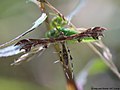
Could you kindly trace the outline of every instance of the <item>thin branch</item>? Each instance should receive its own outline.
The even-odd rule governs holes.
[[[61,17],[65,20],[68,21],[68,19],[58,10],[53,6],[46,0],[45,0],[45,4],[50,8],[52,9],[50,10],[52,10]],[[76,27],[70,22],[69,21],[69,26],[75,28],[76,30]]]
[[[91,48],[95,53],[99,55],[108,67],[116,74],[119,79],[120,79],[120,74],[117,68],[113,62],[111,58],[111,60],[106,60],[106,58],[95,48],[96,47],[92,45],[94,44],[88,43],[89,47],[91,47]]]
[[[107,62],[106,63],[111,70],[118,76],[119,79],[120,77],[120,73],[119,73],[115,65],[114,64],[113,62],[113,66],[115,66],[115,67],[113,67],[111,68],[109,64],[107,63],[109,63],[107,59],[106,61],[106,57],[105,59],[104,57],[97,49],[94,45],[91,44],[93,43],[88,43],[88,46],[94,50],[96,54],[97,54],[105,61],[103,62]],[[50,8],[61,17],[68,22],[70,26],[74,28],[74,29],[78,31],[74,24],[73,24],[61,13],[60,12],[59,10],[58,10],[53,6],[46,0],[44,0],[45,2],[48,6]],[[101,40],[101,42],[102,42],[102,41]],[[109,51],[109,53],[110,53],[110,52]],[[111,53],[111,55],[112,55],[112,54]],[[112,61],[112,60],[111,59],[111,61]]]
[[[66,78],[67,82],[67,90],[77,90],[77,87],[75,82],[73,78],[72,79],[72,74],[70,68],[65,68],[64,63],[63,65],[64,60],[63,57],[61,63],[63,68],[64,74]],[[54,47],[57,53],[58,52],[60,51],[60,47],[59,44],[54,44]],[[45,9],[44,3],[42,1],[41,3],[41,7],[43,12],[46,12]],[[47,17],[46,22],[47,27],[49,24],[49,21]],[[47,2],[48,5],[49,3],[48,7],[49,5],[52,6],[49,2],[46,1],[45,0],[45,4]],[[61,58],[60,55],[60,53],[58,53],[59,58]],[[56,13],[58,11],[53,7],[55,9]],[[50,28],[48,27],[48,31]],[[59,11],[58,13],[60,13]],[[61,15],[62,15],[62,14],[61,13]],[[47,26],[47,24],[48,24],[48,25]],[[68,77],[69,77],[69,78],[68,79]]]

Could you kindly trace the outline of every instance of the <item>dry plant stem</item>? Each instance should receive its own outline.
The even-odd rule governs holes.
[[[103,62],[105,62],[105,64],[117,75],[118,78],[120,79],[120,75],[118,70],[116,67],[113,63],[111,63],[109,60],[106,61],[106,60],[103,56],[91,43],[88,43],[89,47],[91,47],[94,52],[97,53],[102,58]],[[107,61],[108,61],[108,62]],[[108,62],[109,62],[109,63]]]
[[[70,22],[69,23],[69,26],[75,28],[76,30],[76,27],[69,21],[68,20],[64,15],[53,6],[46,0],[45,1],[46,5],[50,8],[61,17],[66,21]]]
[[[113,63],[112,66],[114,66],[114,67],[111,67],[111,65],[110,65],[111,63],[109,62],[109,59],[107,63],[106,59],[102,55],[91,43],[88,43],[88,46],[91,48],[95,51],[95,53],[97,53],[104,61],[106,63],[106,65],[108,65],[108,66],[118,77],[120,79],[120,74],[117,69],[116,66]],[[64,20],[68,21],[70,26],[73,27],[76,30],[78,29],[74,26],[74,24],[71,23],[70,21],[67,20],[67,18],[66,17],[64,17],[64,15],[62,13],[60,13],[60,11],[56,9],[55,7],[51,5],[47,0],[44,0],[45,2],[48,5],[49,8],[51,8],[54,12],[57,13],[60,17],[62,17]],[[109,62],[109,63],[108,63]],[[114,68],[115,67],[115,68]]]
[[[60,59],[61,63],[63,66],[64,72],[67,82],[67,90],[78,90],[74,79],[72,70],[70,65],[67,64],[70,64],[69,59],[67,52],[67,48],[66,47],[65,42],[61,42],[62,50],[61,48],[62,52],[62,57]],[[61,60],[62,58],[62,62]]]
[[[77,87],[74,80],[72,76],[72,74],[70,70],[70,68],[66,68],[66,70],[64,66],[62,63],[61,61],[61,63],[63,68],[64,74],[66,78],[67,82],[67,90],[77,90]],[[59,44],[54,44],[54,47],[57,53],[58,52],[60,51],[60,47]],[[60,54],[58,53],[59,58],[60,56]],[[50,2],[49,4],[51,5]],[[62,15],[61,13],[60,16]],[[42,3],[42,5],[43,5],[43,4]],[[55,9],[55,8],[54,7],[54,9]],[[60,12],[59,11],[59,13],[60,13]],[[64,69],[65,69],[65,70],[64,71]],[[66,73],[67,73],[67,74],[66,75]],[[68,77],[69,77],[69,78],[68,79]]]
[[[67,81],[67,90],[78,90],[77,85],[76,87],[76,83],[72,74],[70,70],[70,68],[69,68],[65,70],[64,69],[64,73]],[[68,73],[69,77],[69,79],[67,75]],[[66,73],[67,72],[67,74]]]
[[[63,61],[61,61],[61,64],[63,68],[64,74],[66,78],[67,84],[67,90],[77,90],[77,88],[74,78],[73,80],[73,76],[71,72],[70,68],[65,68],[63,64]],[[41,6],[40,4],[41,8],[41,11],[45,13],[46,13],[45,6],[43,2],[40,2]],[[55,43],[57,44],[54,44],[54,49],[55,47],[56,52],[60,52],[61,49],[60,48],[59,44]],[[47,13],[48,18],[45,20],[46,24],[48,30],[50,30],[49,23],[49,18],[48,20],[49,17]],[[59,58],[60,58],[60,54],[58,53]],[[59,13],[60,13],[60,12],[59,11]],[[61,13],[61,15],[62,15],[62,14]],[[66,75],[66,73],[67,73],[67,74]],[[69,77],[69,78],[68,79],[68,77]]]
[[[71,71],[70,67],[66,68],[66,66],[62,63],[64,62],[62,58],[61,64],[63,68],[64,73],[67,83],[67,90],[78,90],[73,76]],[[57,44],[54,45],[57,52],[58,50],[59,52],[60,48],[58,44]],[[60,54],[58,52],[58,54],[60,58]]]
[[[49,15],[46,11],[45,6],[43,2],[40,2],[40,6],[42,7],[40,7],[42,12],[45,13],[46,13],[47,17],[48,16],[45,21],[45,23],[48,31],[49,29],[50,31],[49,20]]]

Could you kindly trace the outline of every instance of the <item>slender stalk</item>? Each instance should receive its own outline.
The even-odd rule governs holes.
[[[67,88],[66,86],[67,90],[77,90],[77,87],[74,79],[72,75],[72,73],[70,69],[71,68],[65,68],[63,62],[65,61],[63,60],[62,59],[61,64],[63,68],[64,74],[66,78],[67,84]],[[41,7],[41,11],[45,13],[46,13],[44,2],[46,2],[50,5],[52,6],[50,3],[44,0],[42,3],[40,0]],[[61,48],[60,48],[59,44],[54,44],[54,49],[55,47],[56,52],[60,52]],[[46,24],[48,30],[50,30],[49,23],[49,17],[47,13],[48,18],[45,20]],[[60,57],[60,53],[58,53],[59,59]],[[55,10],[55,11],[57,10],[53,7]],[[62,14],[59,15],[62,16]],[[60,13],[59,11],[58,14]],[[72,24],[71,26],[73,26]],[[67,73],[67,74],[66,75],[66,73]],[[69,77],[69,78],[68,79],[68,77]]]
[[[103,54],[99,54],[101,53],[96,49],[96,47],[91,44],[88,43],[88,46],[94,50],[96,54],[97,54],[104,60],[105,63],[106,61],[106,65],[116,74],[118,78],[120,78],[120,74],[118,70],[117,71],[116,67],[115,65],[112,66],[115,66],[115,67],[111,68],[112,67],[108,64],[110,64],[109,61],[102,57],[105,57],[101,55]],[[65,20],[69,22],[69,26],[73,27],[74,29],[78,31],[78,30],[74,24],[73,24],[68,20],[67,19],[62,13],[53,6],[46,0],[44,0],[44,1],[49,8],[50,8],[61,17]],[[112,59],[110,59],[111,61],[112,63]],[[100,53],[98,53],[98,52],[99,52]]]
[[[46,11],[45,6],[43,2],[40,2],[40,6],[42,6],[40,8],[43,13],[46,13],[47,17],[48,16],[45,21],[45,23],[48,31],[49,29],[50,31],[49,20],[49,15]]]
[[[120,74],[117,68],[114,64],[114,63],[111,62],[111,60],[106,60],[100,52],[90,43],[88,43],[89,47],[91,47],[94,52],[100,56],[105,64],[116,74],[119,79],[120,79]]]
[[[53,6],[46,0],[45,1],[46,5],[50,8],[61,17],[65,20],[69,22],[69,26],[75,28],[76,30],[76,27],[70,22],[69,21],[64,15]]]

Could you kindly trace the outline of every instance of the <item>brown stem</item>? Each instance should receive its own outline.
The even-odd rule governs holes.
[[[64,73],[65,76],[67,81],[67,90],[77,90],[77,87],[73,78],[72,79],[72,71],[71,73],[70,68],[69,68],[65,70]],[[43,13],[44,11],[46,14],[44,3],[50,4],[47,6],[51,5],[52,6],[50,3],[45,0],[40,0],[41,5],[41,9]],[[55,44],[54,47],[57,53],[58,52],[60,51],[60,47],[59,44]],[[47,29],[50,30],[49,23],[49,19],[47,18],[45,22],[46,22]],[[71,74],[71,78],[69,80],[66,74],[67,72],[70,76]],[[65,68],[63,64],[62,65],[62,61],[61,63],[64,71]],[[59,58],[60,58],[60,54],[58,53]],[[57,10],[53,7],[51,7],[55,9],[55,11]],[[62,17],[62,14],[59,15]],[[60,13],[59,11],[58,15]],[[73,26],[72,24],[71,26]],[[48,15],[48,14],[47,13],[47,15]],[[63,17],[64,19],[64,16]]]
[[[50,8],[60,16],[67,21],[68,21],[67,18],[62,15],[56,8],[51,5],[48,1],[44,0],[44,4],[45,2],[48,6]],[[116,70],[116,66],[113,70],[108,64],[106,65],[116,74],[119,79],[120,77],[120,73]],[[101,58],[101,55],[98,53],[97,52],[99,52],[96,48],[97,47],[95,47],[91,44],[88,43],[88,46],[93,49],[93,50],[96,49],[96,50],[95,54],[96,52]],[[79,30],[73,25],[75,24],[73,24],[69,21],[70,26],[72,26],[75,30]],[[108,63],[110,62],[106,62],[108,61],[105,59],[106,63]],[[111,58],[110,60],[112,60]],[[91,47],[91,46],[92,46],[93,47]],[[104,56],[102,56],[102,57],[103,57]],[[115,65],[114,64],[114,66],[115,66]]]
[[[46,20],[45,19],[45,23],[48,31],[49,29],[50,31],[49,20],[49,15],[46,11],[45,7],[44,2],[40,2],[40,4],[41,8],[40,8],[43,13],[47,13],[45,14],[48,16]]]
[[[68,20],[64,15],[53,6],[46,0],[44,0],[47,6],[51,9],[57,14],[64,19],[64,20],[69,22],[69,26],[72,27],[77,30],[75,26],[70,22]]]

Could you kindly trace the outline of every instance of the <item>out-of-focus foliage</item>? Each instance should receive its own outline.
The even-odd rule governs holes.
[[[91,75],[95,74],[102,73],[106,71],[107,67],[104,62],[100,59],[95,59],[92,66],[90,70],[90,74],[93,74]]]
[[[53,89],[51,90],[56,90],[56,88],[60,90],[66,89],[65,88],[65,82],[63,77],[64,77],[62,70],[59,64],[53,64],[54,61],[58,59],[52,47],[51,47],[45,51],[42,55],[37,57],[31,61],[15,67],[11,67],[10,64],[18,56],[7,58],[0,58],[0,90],[34,90],[38,90],[39,87],[39,86],[43,86]],[[119,41],[120,35],[119,36],[120,30],[120,17],[119,19],[120,13],[120,1],[118,0],[86,0],[86,3],[84,7],[72,20],[73,23],[78,27],[83,27],[102,26],[108,28],[108,31],[105,32],[105,37],[102,39],[111,50],[113,54],[113,59],[119,69],[120,63],[119,57],[120,55],[120,39]],[[37,6],[32,3],[26,3],[26,0],[1,0],[0,3],[0,44],[1,44],[12,39],[22,33],[28,29],[33,25],[31,25],[40,15],[40,11]],[[116,77],[101,61],[99,62],[98,56],[90,49],[84,44],[73,44],[75,45],[70,44],[69,46],[71,50],[71,53],[74,59],[74,68],[75,74],[76,76],[89,60],[94,59],[98,59],[97,64],[91,69],[87,84],[85,87],[85,90],[90,90],[91,86],[108,87],[119,87],[120,85],[118,78],[116,80]],[[75,2],[72,0],[49,0],[52,4],[64,14],[67,16],[68,15],[70,11],[72,11],[77,4],[78,0]],[[28,37],[35,38],[43,37],[46,29],[45,29],[44,25],[41,26],[35,31],[24,37]],[[48,90],[50,89],[45,89],[41,88],[39,90]],[[17,80],[15,79],[13,78],[17,78]],[[28,83],[31,82],[30,84]]]
[[[21,80],[17,80],[12,78],[8,78],[2,77],[0,79],[0,84],[1,82],[0,86],[0,90],[47,90],[45,88],[38,86],[30,82],[26,82]]]

